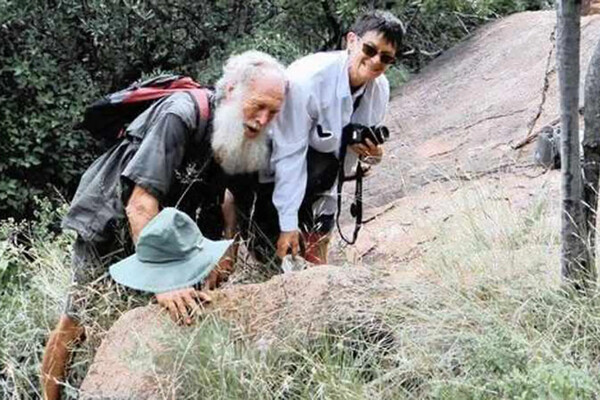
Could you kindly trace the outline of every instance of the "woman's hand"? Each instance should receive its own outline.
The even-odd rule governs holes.
[[[361,157],[361,161],[362,161],[368,164],[376,164],[382,161],[383,153],[384,153],[383,146],[374,144],[370,139],[366,139],[366,144],[359,143],[349,146],[357,155]]]

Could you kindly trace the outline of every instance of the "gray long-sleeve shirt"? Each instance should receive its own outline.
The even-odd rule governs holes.
[[[83,175],[68,212],[63,221],[63,227],[75,230],[86,241],[102,241],[112,228],[123,224],[126,218],[124,209],[128,196],[135,185],[141,186],[158,199],[161,206],[177,206],[198,222],[207,237],[219,236],[222,225],[217,221],[202,223],[198,219],[197,209],[203,203],[205,211],[213,206],[215,210],[220,210],[220,200],[223,190],[222,170],[213,161],[209,146],[210,124],[205,121],[199,121],[194,101],[188,93],[176,93],[155,103],[134,120],[127,128],[125,138],[97,159]],[[215,211],[215,217],[220,217],[220,211]],[[202,218],[210,217],[208,212],[203,214]]]

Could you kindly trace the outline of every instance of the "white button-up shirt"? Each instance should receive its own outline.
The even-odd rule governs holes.
[[[378,125],[383,121],[389,98],[389,84],[384,74],[368,83],[353,96],[350,89],[348,55],[346,51],[337,51],[309,55],[298,60],[288,67],[287,74],[290,85],[283,107],[273,124],[271,133],[273,145],[270,167],[271,171],[271,179],[275,181],[273,202],[278,212],[281,231],[292,231],[298,229],[298,212],[305,193],[307,176],[306,156],[309,145],[319,152],[335,152],[339,155],[342,139],[342,128],[351,122],[369,126]],[[336,196],[336,185],[312,208],[318,214],[334,215],[337,209]],[[348,150],[345,163],[345,170],[348,175],[356,167],[357,157],[354,152]],[[353,112],[354,97],[364,90],[364,94],[357,109]]]

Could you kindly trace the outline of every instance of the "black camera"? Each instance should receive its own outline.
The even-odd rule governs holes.
[[[344,134],[347,145],[360,144],[366,144],[366,139],[369,139],[374,145],[380,145],[386,142],[389,138],[389,131],[387,127],[382,125],[370,127],[357,124],[350,124],[344,128]]]

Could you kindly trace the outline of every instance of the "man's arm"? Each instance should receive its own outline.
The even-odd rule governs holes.
[[[126,213],[129,223],[131,236],[134,244],[136,244],[140,233],[147,223],[159,213],[159,203],[157,199],[146,190],[140,186],[135,185],[126,207]]]
[[[126,206],[126,212],[129,223],[132,240],[136,244],[141,232],[148,222],[158,214],[159,210],[159,201],[143,187],[136,185],[133,190]],[[192,321],[188,312],[188,307],[192,314],[198,311],[199,307],[198,303],[206,302],[210,302],[210,297],[204,293],[197,291],[193,288],[184,288],[173,291],[157,294],[156,299],[161,306],[168,310],[171,316],[174,321],[182,321],[189,325]]]
[[[226,188],[221,209],[225,223],[224,230],[224,239],[234,239],[233,243],[222,257],[215,268],[208,275],[203,285],[203,290],[213,290],[219,287],[223,282],[227,281],[229,277],[234,271],[237,254],[239,248],[240,240],[238,236],[237,219],[234,195]]]

